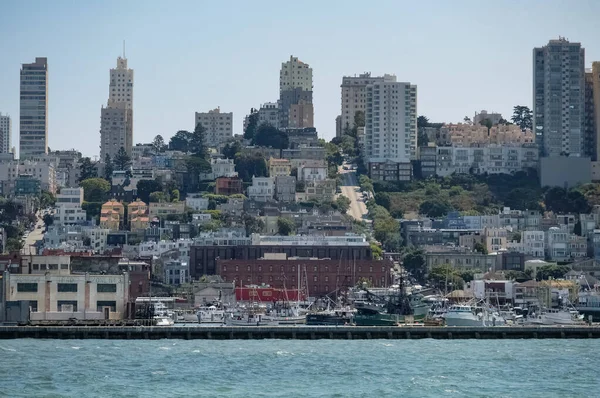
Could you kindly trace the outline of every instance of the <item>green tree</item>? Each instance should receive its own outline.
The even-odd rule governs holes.
[[[249,236],[254,233],[260,233],[264,230],[265,226],[263,220],[257,217],[254,217],[248,214],[244,214],[243,220],[247,236]]]
[[[162,193],[163,187],[162,183],[156,179],[154,180],[139,180],[136,185],[137,191],[137,196],[142,202],[149,203],[150,194],[153,192],[161,191]]]
[[[483,254],[488,254],[488,251],[486,247],[482,243],[478,242],[474,244],[474,251]]]
[[[283,132],[268,124],[261,124],[258,128],[252,142],[254,145],[261,146],[270,147],[280,149],[287,149],[289,146],[289,139],[286,133]]]
[[[152,144],[154,153],[158,154],[159,153],[164,152],[166,145],[164,139],[161,135],[156,135],[154,139]]]
[[[351,202],[350,199],[343,195],[340,195],[336,198],[335,203],[339,211],[344,214],[346,214],[346,213],[350,207]]]
[[[114,169],[113,165],[112,160],[109,154],[107,153],[105,157],[104,164],[104,178],[109,181],[112,181],[112,177]]]
[[[223,156],[228,159],[235,159],[236,154],[241,152],[242,150],[242,146],[240,142],[236,140],[234,141],[229,142],[223,147],[222,152]]]
[[[437,266],[433,267],[428,274],[428,279],[432,282],[435,287],[446,290],[446,289],[451,290],[462,289],[464,285],[464,281],[461,277],[459,271],[448,264],[444,264]]]
[[[102,178],[90,178],[80,182],[80,186],[84,189],[84,200],[88,202],[102,202],[106,201],[111,188],[110,183],[106,180]]]
[[[417,126],[418,128],[429,127],[429,120],[426,116],[420,115],[417,119]]]
[[[198,123],[195,128],[190,141],[190,150],[193,156],[204,159],[208,159],[209,155],[209,149],[206,143],[206,128],[200,123]]]
[[[45,214],[43,217],[43,221],[46,227],[47,227],[53,224],[54,223],[54,219],[52,215],[48,214]]]
[[[370,247],[373,261],[374,260],[379,260],[383,259],[383,251],[379,245],[375,242],[371,242],[370,245]]]
[[[536,279],[539,281],[551,279],[560,279],[564,278],[565,274],[571,270],[570,266],[564,265],[550,264],[540,267],[537,271]]]
[[[377,192],[374,197],[376,203],[381,206],[385,208],[389,211],[390,210],[391,202],[390,194],[386,192]]]
[[[519,126],[523,130],[528,129],[532,129],[533,117],[533,112],[526,106],[522,106],[518,105],[513,108],[513,115],[511,119],[513,123]]]
[[[170,139],[169,143],[169,147],[171,150],[184,152],[186,153],[190,151],[190,143],[192,139],[192,133],[184,130],[180,130]]]
[[[156,191],[149,194],[149,202],[152,203],[166,202],[166,195],[161,191]]]
[[[453,210],[452,206],[446,201],[439,198],[434,198],[423,201],[419,207],[419,213],[433,218],[445,216],[449,212]]]
[[[295,225],[293,221],[287,218],[282,217],[278,217],[277,221],[278,231],[279,235],[285,235],[285,236],[293,234],[295,230]]]
[[[54,206],[56,202],[56,198],[51,192],[44,190],[42,190],[40,196],[40,208],[45,208],[52,207]]]
[[[177,189],[173,189],[175,190],[172,190],[170,195],[171,197],[171,201],[174,202],[179,202],[180,200],[180,191]]]
[[[5,248],[6,252],[16,252],[20,251],[23,247],[23,242],[21,239],[17,238],[8,238],[6,244]]]
[[[253,140],[255,136],[258,127],[259,115],[257,110],[253,108],[251,108],[250,113],[250,115],[248,115],[248,123],[244,132],[244,139]]]
[[[425,255],[424,251],[421,249],[414,249],[408,251],[404,256],[402,263],[403,268],[419,281],[423,281],[427,270]]]
[[[492,122],[488,117],[480,122],[480,125],[487,127],[488,133],[488,135],[490,131],[493,126],[493,124]]]
[[[252,176],[260,177],[267,176],[268,172],[267,164],[265,159],[262,155],[258,154],[243,154],[239,153],[236,157],[235,162],[235,168],[238,173],[238,176],[245,182],[252,182]]]
[[[364,111],[361,111],[359,110],[355,112],[354,119],[354,126],[357,127],[365,127],[365,115]]]
[[[113,163],[116,170],[118,170],[123,171],[128,169],[131,164],[131,158],[127,152],[126,151],[124,147],[121,147],[115,156]]]
[[[95,166],[91,161],[89,157],[83,157],[79,159],[79,178],[78,182],[91,178],[97,177],[97,170]]]

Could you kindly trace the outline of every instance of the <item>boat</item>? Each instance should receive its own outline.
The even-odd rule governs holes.
[[[203,324],[212,323],[223,324],[225,320],[225,311],[221,309],[214,305],[210,305],[212,306],[207,306],[199,307],[196,314],[198,323]]]
[[[498,312],[491,309],[488,306],[478,307],[467,304],[450,306],[445,316],[446,326],[481,327],[485,327],[500,326],[506,323],[503,317]]]
[[[600,320],[600,295],[597,291],[593,290],[587,290],[579,293],[578,301],[575,307],[577,311],[581,314],[593,317],[594,321]]]
[[[255,313],[251,311],[244,311],[242,312],[233,312],[228,314],[225,318],[225,325],[230,326],[276,326],[280,323],[264,313]]]
[[[526,318],[524,318],[524,324],[529,325],[573,325],[582,323],[582,316],[580,316],[577,310],[561,309],[543,309],[538,313],[533,313]]]
[[[341,308],[339,309],[327,310],[306,314],[306,325],[316,326],[325,325],[332,326],[345,325],[352,324],[355,310],[348,308]]]
[[[168,309],[166,305],[160,301],[152,305],[153,314],[153,318],[156,326],[174,326],[174,320],[176,316],[174,312]]]
[[[162,316],[156,316],[153,318],[155,322],[155,326],[172,326],[175,324],[174,323],[173,319],[168,317]]]

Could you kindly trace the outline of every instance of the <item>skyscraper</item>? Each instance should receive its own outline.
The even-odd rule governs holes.
[[[376,81],[366,86],[365,121],[365,159],[368,164],[369,174],[374,180],[387,180],[394,181],[411,179],[411,160],[416,159],[417,139],[417,86],[406,83],[391,81]]]
[[[585,75],[585,130],[586,142],[590,142],[591,146],[588,152],[593,161],[600,159],[600,62],[592,62],[592,69],[587,69]]]
[[[312,103],[313,86],[312,81],[312,68],[307,64],[301,61],[296,57],[290,56],[290,60],[286,62],[282,63],[280,74],[280,127],[284,128],[293,126],[298,128],[309,127],[313,127],[314,110]],[[299,107],[295,107],[295,112],[290,113],[290,109],[294,105],[302,105]]]
[[[546,46],[533,49],[533,126],[541,157],[560,156],[582,157],[586,155],[584,131],[584,50],[579,43],[573,43],[561,37],[557,40],[551,40]]]
[[[368,72],[355,76],[345,76],[342,78],[341,91],[341,128],[336,127],[336,136],[341,136],[346,127],[352,128],[354,124],[354,118],[357,111],[365,112],[366,98],[366,89],[367,85],[380,81],[396,82],[396,76],[387,74],[382,77],[374,77]]]
[[[20,74],[20,158],[22,159],[47,153],[48,141],[48,125],[47,121],[48,107],[47,103],[48,91],[48,69],[47,58],[40,58],[36,57],[35,62],[30,64],[23,64]]]
[[[117,69],[110,69],[109,99],[106,107],[102,107],[101,112],[101,124],[100,133],[101,137],[100,150],[100,157],[103,162],[107,154],[113,159],[122,146],[130,155],[133,142],[133,91],[134,73],[132,69],[128,69],[127,64],[127,59],[123,57],[117,57]]]
[[[9,153],[11,150],[11,121],[10,116],[6,115],[2,115],[0,112],[0,153]]]

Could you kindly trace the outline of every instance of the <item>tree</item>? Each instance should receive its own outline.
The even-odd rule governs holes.
[[[465,116],[463,120],[463,122],[470,125],[471,123],[472,125],[472,120],[467,116]]]
[[[527,106],[522,106],[518,105],[513,108],[513,115],[511,119],[513,123],[519,126],[523,130],[528,129],[532,129],[533,113]]]
[[[390,210],[391,202],[391,198],[389,193],[385,192],[377,192],[374,197],[376,203],[381,206],[385,208],[389,211]]]
[[[574,234],[579,236],[583,236],[582,233],[582,225],[581,220],[578,219],[574,227]]]
[[[354,119],[354,128],[363,127],[365,127],[365,115],[364,111],[359,110],[355,112]]]
[[[270,147],[280,149],[287,149],[289,146],[289,139],[286,133],[283,132],[268,124],[263,124],[258,127],[256,132],[252,141],[254,145],[261,146]]]
[[[278,217],[277,222],[278,229],[278,233],[281,235],[286,235],[284,236],[291,235],[295,230],[295,225],[293,221],[287,218],[282,217]]]
[[[229,142],[223,147],[222,152],[223,156],[228,159],[235,159],[236,154],[242,151],[242,146],[240,142],[236,140],[237,141],[233,141]]]
[[[252,176],[260,177],[267,176],[268,172],[267,164],[265,158],[261,155],[256,153],[254,154],[245,154],[239,153],[235,160],[235,168],[238,173],[238,176],[245,182],[252,182]]]
[[[411,275],[420,281],[424,281],[424,277],[426,273],[427,269],[426,265],[425,254],[422,249],[415,249],[407,252],[404,256],[402,263],[402,265],[406,271],[410,272]]]
[[[243,135],[244,139],[253,140],[256,133],[256,129],[258,128],[259,114],[257,110],[253,108],[251,108],[250,113],[250,115],[248,115],[248,123],[245,130]]]
[[[93,165],[89,157],[82,157],[79,161],[79,167],[80,171],[79,182],[91,178],[97,177],[97,171],[95,165]]]
[[[53,224],[54,220],[53,216],[49,214],[45,214],[43,217],[43,221],[46,226],[47,227]]]
[[[162,202],[166,202],[166,195],[161,191],[156,191],[149,194],[149,202],[157,203]]]
[[[128,168],[131,164],[131,158],[127,152],[126,151],[124,147],[121,147],[115,156],[114,161],[114,166],[116,170],[118,170],[123,171],[128,169]]]
[[[379,260],[383,259],[383,251],[379,245],[375,242],[371,242],[370,245],[370,247],[373,261],[374,260]]]
[[[40,208],[45,208],[52,207],[54,206],[56,202],[56,198],[51,192],[43,190],[42,192],[41,190],[40,201]]]
[[[482,243],[478,242],[474,244],[474,251],[483,254],[488,254],[488,251],[486,247]]]
[[[164,139],[161,135],[156,135],[152,143],[153,149],[155,153],[159,153],[164,152],[166,145]]]
[[[350,207],[351,203],[350,199],[343,195],[340,195],[336,198],[335,203],[337,206],[339,211],[344,214],[347,212]]]
[[[480,125],[487,127],[488,133],[488,135],[490,131],[493,126],[493,124],[492,122],[488,117],[480,122]]]
[[[244,214],[243,220],[247,236],[249,236],[253,233],[259,233],[263,231],[265,227],[264,221],[258,217],[254,217],[248,214]]]
[[[8,238],[6,244],[5,248],[6,252],[16,252],[20,251],[23,247],[23,242],[21,239],[17,238]]]
[[[169,148],[172,150],[184,152],[188,153],[190,149],[190,142],[192,138],[192,133],[184,130],[180,130],[170,139],[169,144]]]
[[[564,278],[565,274],[571,270],[570,266],[564,265],[549,264],[541,267],[537,271],[536,279],[539,281],[550,279],[550,278],[555,279],[559,279]]]
[[[195,128],[192,134],[190,142],[190,149],[189,149],[193,156],[204,159],[208,159],[209,155],[209,149],[206,143],[206,130],[201,123],[198,123]]]
[[[149,203],[150,194],[153,192],[162,191],[163,187],[162,183],[158,180],[139,180],[136,187],[137,189],[137,196],[142,202]]]
[[[450,289],[461,289],[464,284],[464,280],[460,276],[460,274],[458,270],[454,268],[449,264],[444,264],[442,265],[436,266],[431,269],[428,275],[428,279],[437,287],[445,290],[447,286]]]
[[[103,202],[107,199],[107,195],[110,191],[111,187],[110,183],[106,180],[102,178],[90,178],[80,182],[80,186],[84,189],[84,200],[87,202]]]
[[[104,164],[104,178],[109,181],[112,181],[112,177],[114,169],[113,165],[112,160],[109,154],[107,153],[105,157]]]
[[[433,218],[445,216],[449,212],[453,210],[451,204],[444,200],[436,197],[423,201],[419,207],[419,213]]]
[[[171,191],[171,202],[179,202],[180,200],[180,191],[177,189],[175,189]]]
[[[426,116],[420,115],[422,116],[418,116],[417,121],[417,127],[420,128],[425,127],[429,127],[429,120]]]

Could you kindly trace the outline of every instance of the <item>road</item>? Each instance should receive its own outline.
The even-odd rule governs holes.
[[[368,221],[366,218],[367,210],[362,193],[361,193],[355,170],[345,170],[341,166],[339,172],[343,179],[341,189],[343,195],[349,198],[351,202],[349,211],[348,212],[354,219],[361,221]],[[344,166],[348,166],[346,163]]]
[[[35,226],[33,231],[30,231],[28,237],[24,238],[23,249],[21,250],[22,254],[27,255],[36,255],[36,250],[34,244],[38,241],[43,239],[44,224],[40,214],[38,214],[38,218]]]

